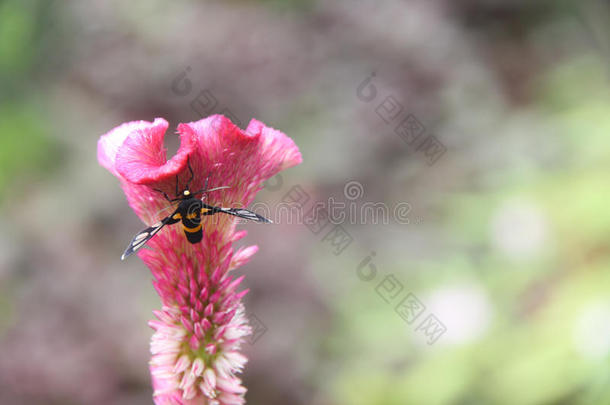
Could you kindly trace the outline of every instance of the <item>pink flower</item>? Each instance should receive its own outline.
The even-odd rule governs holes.
[[[246,235],[245,231],[236,232],[236,218],[228,215],[202,216],[204,235],[201,243],[189,244],[180,225],[168,225],[148,242],[149,249],[138,250],[139,256],[151,270],[154,278],[153,284],[160,296],[163,308],[155,313],[157,319],[148,323],[155,331],[152,338],[150,367],[156,404],[243,404],[245,390],[236,374],[241,372],[247,360],[239,351],[241,343],[250,332],[241,299],[247,291],[236,292],[242,277],[235,279],[228,272],[244,263],[258,250],[255,245],[233,252],[232,243]],[[178,192],[182,191],[190,177],[186,159],[193,168],[194,176],[189,188],[193,190],[203,189],[209,177],[208,188],[223,186],[230,187],[204,194],[206,204],[224,207],[248,207],[264,181],[283,169],[301,163],[301,155],[293,141],[284,134],[253,119],[244,132],[223,116],[215,115],[199,121],[177,126],[182,142],[177,154],[168,161],[162,140],[169,124],[159,117],[152,123],[144,121],[125,123],[102,136],[98,143],[98,161],[119,179],[131,207],[148,226],[172,212],[158,213],[170,205],[157,188],[174,198],[178,181]]]

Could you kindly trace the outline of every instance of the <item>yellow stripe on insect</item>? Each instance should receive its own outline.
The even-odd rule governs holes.
[[[198,232],[198,231],[202,229],[202,223],[199,224],[199,225],[193,228],[190,228],[186,226],[183,224],[183,228],[185,232],[192,233]]]
[[[187,214],[186,218],[189,219],[193,219],[197,218],[199,213],[195,212]]]

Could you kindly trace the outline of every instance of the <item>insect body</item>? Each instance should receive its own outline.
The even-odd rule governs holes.
[[[214,215],[218,213],[223,213],[258,222],[265,223],[270,223],[271,221],[249,210],[238,208],[228,208],[212,206],[195,197],[198,194],[223,189],[229,187],[219,187],[211,189],[207,189],[207,180],[206,183],[206,188],[193,193],[188,189],[188,185],[193,177],[193,173],[189,163],[189,169],[191,172],[191,179],[187,184],[186,188],[179,197],[172,199],[164,192],[159,190],[170,203],[179,203],[174,212],[160,221],[137,234],[132,240],[127,248],[121,257],[122,260],[137,251],[143,246],[166,225],[174,224],[181,221],[183,230],[188,241],[194,244],[200,242],[203,236],[202,221],[202,216]]]

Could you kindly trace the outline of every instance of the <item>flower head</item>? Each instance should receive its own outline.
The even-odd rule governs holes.
[[[247,261],[258,250],[255,245],[233,252],[232,243],[245,236],[245,231],[236,232],[234,216],[202,217],[204,236],[200,243],[190,244],[179,226],[167,226],[148,242],[149,249],[140,250],[138,254],[151,270],[154,278],[153,284],[160,296],[163,307],[154,313],[157,319],[149,322],[155,332],[152,338],[150,366],[156,404],[243,404],[245,390],[236,374],[242,370],[247,359],[238,351],[243,340],[250,332],[241,300],[246,291],[236,291],[242,277],[235,279],[228,272]],[[130,205],[143,222],[149,225],[160,220],[159,211],[169,206],[159,189],[171,196],[183,190],[191,176],[186,162],[192,167],[194,175],[188,187],[194,190],[203,189],[205,183],[210,188],[229,186],[204,195],[207,203],[223,207],[247,207],[264,181],[278,172],[301,162],[300,152],[292,140],[282,133],[255,120],[251,121],[246,130],[239,129],[224,116],[215,115],[199,121],[178,126],[181,145],[176,155],[167,161],[162,141],[169,124],[159,117],[152,122],[140,121],[123,124],[101,137],[98,143],[98,161],[119,179]]]

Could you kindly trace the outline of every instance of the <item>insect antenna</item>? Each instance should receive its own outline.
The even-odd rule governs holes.
[[[193,193],[191,194],[195,195],[201,193],[203,193],[215,191],[217,190],[231,188],[228,186],[223,186],[217,187],[210,189],[208,189],[209,175],[206,179],[204,188]]]
[[[175,209],[175,206],[173,205],[171,205],[161,209],[155,213],[155,216],[159,214],[164,211],[171,209]]]
[[[190,156],[187,156],[187,165],[190,172],[191,176],[186,185],[186,188],[184,189],[188,190],[190,186],[190,184],[194,177],[194,172],[190,163]],[[207,183],[207,180],[206,181]]]
[[[197,194],[202,193],[216,191],[222,189],[227,189],[231,187],[229,186],[221,186],[210,189],[205,189],[199,190],[193,193],[193,194]]]

